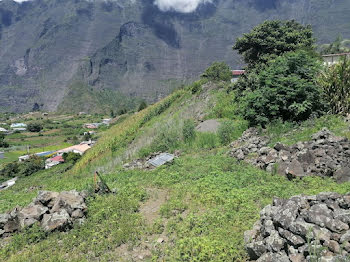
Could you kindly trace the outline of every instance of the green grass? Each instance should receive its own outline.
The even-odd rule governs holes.
[[[35,239],[39,231],[18,234],[7,246],[0,251],[0,258],[9,261],[25,261],[30,257],[31,261],[91,261],[95,260],[108,261],[114,257],[117,247],[123,243],[127,243],[131,246],[138,246],[144,237],[154,233],[147,227],[138,211],[140,204],[147,199],[146,188],[160,188],[169,191],[168,201],[161,206],[162,221],[168,220],[164,231],[173,241],[165,244],[166,248],[161,252],[154,252],[154,260],[164,259],[168,261],[246,261],[247,257],[243,247],[243,231],[250,229],[259,216],[260,209],[271,202],[274,196],[286,198],[298,194],[314,194],[324,191],[349,192],[350,183],[339,185],[329,179],[309,178],[302,180],[289,181],[284,177],[272,175],[245,164],[240,164],[230,157],[210,151],[202,151],[198,153],[186,155],[176,160],[174,164],[168,167],[162,167],[151,172],[141,171],[128,171],[117,169],[104,177],[109,186],[118,189],[117,195],[100,196],[90,200],[88,218],[83,226],[75,228],[67,234],[57,233],[48,236],[36,243],[27,243],[28,239]],[[5,205],[1,202],[1,210],[18,205],[25,205],[35,192],[25,193],[25,188],[32,184],[39,185],[44,189],[57,190],[88,187],[92,182],[92,176],[83,177],[72,174],[68,176],[56,170],[54,173],[42,172],[29,179],[19,181],[4,197],[15,199],[9,204]],[[186,217],[180,214],[186,210]]]
[[[206,95],[205,90],[193,95],[190,90],[177,90],[174,94],[136,114],[131,115],[105,132],[95,147],[91,150],[68,172],[68,165],[61,165],[49,170],[45,170],[21,179],[10,189],[0,192],[0,212],[4,212],[18,206],[24,206],[31,202],[39,190],[61,191],[74,189],[79,190],[88,189],[93,186],[93,172],[98,169],[109,187],[117,189],[117,193],[89,199],[87,221],[81,226],[75,226],[70,232],[46,234],[36,227],[14,235],[0,251],[0,261],[121,261],[129,259],[133,249],[140,249],[146,241],[152,241],[162,234],[168,240],[160,246],[152,242],[152,258],[148,261],[247,261],[247,255],[244,249],[243,236],[244,231],[249,230],[258,219],[261,208],[271,203],[274,197],[288,198],[298,194],[315,194],[326,191],[345,193],[350,191],[350,183],[336,184],[333,180],[316,177],[308,177],[301,180],[288,181],[285,177],[271,174],[244,163],[240,163],[226,154],[228,148],[221,145],[217,134],[196,133],[196,138],[190,143],[184,143],[182,135],[183,118],[195,118],[193,106],[201,106],[195,100]],[[289,144],[307,140],[323,127],[327,127],[338,135],[350,136],[348,126],[340,116],[326,116],[318,119],[306,121],[299,125],[286,123],[273,123],[261,132],[269,136],[272,144],[278,141]],[[132,159],[140,155],[146,155],[152,151],[149,146],[162,145],[166,139],[165,147],[171,151],[179,150],[183,153],[171,165],[163,166],[151,171],[133,170],[124,170],[116,159]],[[221,95],[213,95],[217,103],[213,108],[210,103],[200,110],[207,113],[206,119],[219,118],[226,121],[232,121],[234,127],[232,139],[238,138],[247,126],[245,121],[236,116],[231,103]],[[139,209],[148,199],[150,190],[167,192],[166,202],[160,204],[159,211],[160,217],[148,224]],[[144,145],[130,157],[125,155],[131,145],[151,135],[155,137],[149,145]],[[127,244],[128,256],[120,257],[120,245]],[[175,140],[168,139],[175,136]]]

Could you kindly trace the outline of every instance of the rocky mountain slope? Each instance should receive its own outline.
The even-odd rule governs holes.
[[[172,11],[161,11],[152,0],[131,1],[127,0],[96,0],[92,1],[78,0],[36,0],[20,3],[9,0],[2,0],[0,6],[0,111],[27,111],[32,109],[34,103],[38,103],[43,110],[82,110],[93,111],[100,108],[134,106],[135,98],[155,101],[169,93],[173,88],[195,78],[212,62],[216,60],[226,61],[233,67],[241,67],[241,62],[230,48],[237,37],[265,19],[295,19],[303,23],[311,23],[320,44],[330,42],[340,33],[346,38],[350,38],[350,31],[347,26],[347,17],[350,10],[350,3],[346,0],[311,0],[265,0],[217,0],[200,5],[193,13],[184,13]]]

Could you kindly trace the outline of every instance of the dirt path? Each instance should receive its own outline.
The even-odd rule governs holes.
[[[165,230],[162,233],[149,235],[142,239],[139,245],[131,247],[130,245],[124,244],[118,247],[116,251],[116,254],[118,258],[118,261],[150,261],[152,255],[152,251],[158,249],[162,249],[163,245],[168,241]],[[144,218],[147,226],[152,226],[155,221],[160,218],[160,209],[163,204],[168,200],[168,191],[160,189],[154,188],[148,188],[147,193],[150,198],[140,205],[140,213]],[[165,218],[162,222],[163,227],[166,228],[167,222]]]
[[[168,193],[167,191],[159,189],[155,189],[153,188],[147,190],[147,194],[149,195],[149,199],[141,205],[140,209],[140,213],[142,214],[146,221],[148,225],[152,224],[156,219],[160,217],[160,207],[167,201]]]

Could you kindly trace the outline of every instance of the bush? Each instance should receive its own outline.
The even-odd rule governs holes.
[[[19,163],[15,162],[13,162],[5,165],[4,168],[0,170],[0,179],[4,179],[11,178],[15,177],[16,175],[19,171]]]
[[[206,69],[206,70],[202,75],[201,77],[205,78],[212,81],[230,81],[232,77],[232,73],[229,66],[226,63],[222,62],[214,62],[210,67]]]
[[[320,67],[320,63],[317,58],[313,57],[306,51],[288,52],[287,53],[269,62],[267,66],[257,75],[256,83],[252,86],[247,86],[247,90],[242,93],[239,99],[241,103],[241,113],[244,118],[249,121],[250,125],[260,125],[264,126],[272,120],[280,119],[284,121],[298,121],[305,120],[313,114],[318,115],[325,111],[326,106],[323,100],[322,90],[316,85],[316,75],[319,71]]]
[[[201,90],[201,86],[200,82],[194,82],[190,87],[190,89],[192,93],[192,94],[196,94],[197,93]]]
[[[27,160],[19,164],[19,175],[22,176],[29,176],[36,172],[45,168],[45,160],[40,157],[36,156],[32,156]]]
[[[220,142],[222,145],[226,145],[230,143],[233,137],[234,131],[235,129],[232,121],[227,121],[227,120],[222,122],[218,130],[218,135]]]
[[[323,90],[327,101],[329,103],[330,109],[333,114],[345,114],[350,113],[350,59],[344,58],[340,63],[327,68],[325,70],[321,75],[319,79],[319,83]]]
[[[140,111],[146,108],[147,108],[147,103],[144,101],[142,101],[139,106],[138,111]]]
[[[4,142],[5,136],[5,135],[1,133],[0,134],[0,147],[7,148],[9,147],[9,145],[5,140]]]
[[[198,133],[198,134],[195,141],[198,148],[211,149],[217,147],[218,143],[219,143],[217,135],[213,133]]]
[[[195,124],[193,120],[191,119],[186,119],[184,122],[182,133],[183,133],[183,138],[186,143],[192,143],[194,140],[196,136],[195,128]]]
[[[117,114],[119,115],[123,115],[127,113],[127,109],[126,108],[123,108],[119,109]]]
[[[27,127],[28,131],[33,132],[40,132],[43,128],[42,124],[38,123],[29,123]]]
[[[71,152],[67,152],[69,153],[64,153],[62,156],[65,161],[65,162],[74,163],[78,161],[81,157],[81,155],[77,153]]]

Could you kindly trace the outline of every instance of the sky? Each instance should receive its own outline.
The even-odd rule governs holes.
[[[154,0],[154,4],[158,6],[158,8],[162,11],[174,11],[182,13],[190,13],[195,11],[200,4],[205,3],[209,3],[213,1],[211,0]],[[22,2],[29,1],[31,0],[12,0],[20,3]]]

